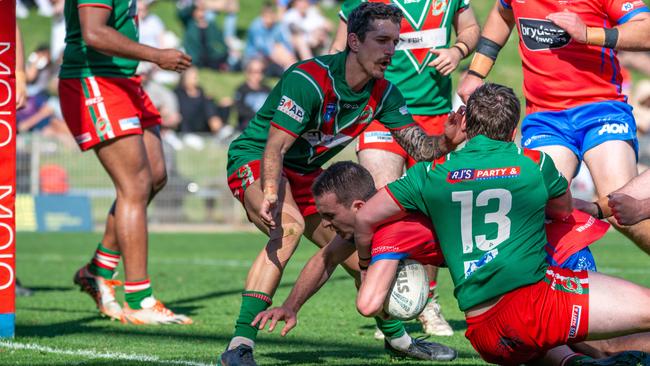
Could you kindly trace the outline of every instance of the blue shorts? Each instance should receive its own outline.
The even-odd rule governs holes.
[[[632,145],[638,158],[638,142],[636,136],[636,125],[632,112],[632,107],[626,103],[615,101],[591,103],[560,111],[537,112],[526,116],[522,123],[522,147],[533,149],[544,146],[559,145],[568,148],[575,154],[579,161],[582,161],[584,153],[590,149],[609,140],[618,140],[629,141]]]
[[[576,271],[581,270],[597,271],[595,260],[592,253],[589,248],[590,247],[585,247],[571,256],[561,264],[557,263],[551,256],[547,256],[547,262],[552,266],[556,266],[562,268],[574,270]]]

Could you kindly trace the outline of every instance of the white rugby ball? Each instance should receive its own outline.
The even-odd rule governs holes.
[[[415,318],[423,311],[428,299],[429,289],[429,281],[424,265],[414,260],[407,259],[400,260],[396,274],[389,293],[384,303],[384,311],[392,317],[401,320],[409,320]]]

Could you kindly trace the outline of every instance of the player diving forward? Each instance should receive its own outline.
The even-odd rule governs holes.
[[[448,136],[428,136],[414,122],[399,91],[383,77],[395,51],[399,36],[399,27],[402,17],[398,8],[378,3],[366,3],[356,8],[350,16],[348,26],[348,46],[346,51],[334,55],[319,57],[296,64],[287,70],[263,106],[240,137],[230,145],[228,167],[229,185],[234,195],[242,202],[249,218],[260,230],[269,236],[269,241],[253,263],[246,282],[234,335],[221,359],[223,365],[255,364],[251,355],[258,329],[250,325],[255,316],[270,305],[284,268],[303,234],[319,246],[325,246],[334,236],[334,232],[321,224],[309,187],[321,171],[320,167],[335,155],[364,130],[373,119],[380,120],[407,151],[419,160],[432,160],[453,149],[458,142],[456,123],[449,124]],[[346,260],[347,270],[354,272],[358,270],[356,257]],[[453,113],[449,120],[454,121]]]

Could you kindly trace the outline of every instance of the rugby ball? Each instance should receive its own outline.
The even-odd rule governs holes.
[[[425,267],[420,263],[414,260],[408,259],[404,259],[399,262],[395,278],[392,284],[388,295],[384,303],[384,311],[392,317],[401,320],[409,320],[415,318],[423,311],[428,299],[429,289],[429,283]]]

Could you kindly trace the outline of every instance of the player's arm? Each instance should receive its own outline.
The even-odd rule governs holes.
[[[467,75],[459,86],[458,93],[465,103],[474,90],[480,86],[491,70],[501,49],[508,39],[515,24],[515,19],[511,8],[506,8],[500,0],[497,0],[486,21]]]
[[[367,268],[371,259],[371,241],[376,227],[384,223],[389,220],[394,220],[405,214],[402,209],[392,197],[385,187],[377,192],[357,213],[355,224],[355,244],[358,252],[359,260],[359,265],[361,269]]]
[[[16,30],[16,56],[15,69],[16,91],[16,109],[21,109],[25,106],[26,100],[26,77],[25,72],[24,49],[21,32],[16,22],[15,32]]]
[[[333,41],[329,51],[330,54],[341,52],[346,49],[347,41],[347,23],[341,18],[339,18],[339,24]]]
[[[273,331],[278,321],[285,321],[286,323],[281,332],[281,336],[285,336],[297,323],[297,313],[307,300],[319,290],[322,286],[331,276],[337,265],[342,263],[351,255],[355,252],[355,246],[337,235],[332,242],[318,251],[307,263],[301,272],[289,295],[281,307],[272,308],[258,314],[252,323],[253,327],[259,325],[259,329],[263,329],[269,321],[269,331]]]
[[[268,137],[263,156],[261,182],[262,180],[263,200],[260,210],[260,215],[265,224],[272,229],[276,228],[275,215],[275,211],[277,204],[284,156],[288,150],[296,140],[296,136],[289,133],[276,127],[272,124],[269,129]]]
[[[547,18],[557,25],[562,28],[570,35],[572,39],[580,43],[605,47],[618,50],[635,51],[645,51],[650,50],[650,20],[650,13],[646,12],[642,12],[635,15],[624,23],[611,28],[597,27],[588,27],[582,20],[578,14],[565,10],[566,11],[549,14]]]
[[[357,297],[356,305],[359,313],[366,317],[379,316],[383,314],[383,305],[396,274],[399,260],[393,259],[383,259],[377,261],[368,267],[367,273],[364,280],[361,285]]]
[[[180,72],[191,66],[191,57],[178,50],[172,49],[158,49],[135,42],[123,35],[113,28],[107,25],[107,22],[113,9],[109,7],[89,6],[82,6],[78,8],[83,40],[90,47],[97,51],[107,55],[152,62],[164,69]]]
[[[431,49],[430,53],[436,54],[436,58],[428,65],[436,68],[441,75],[448,75],[456,69],[461,60],[473,52],[476,47],[480,33],[480,28],[472,9],[468,7],[465,10],[457,12],[454,17],[454,28],[456,31],[456,42],[453,46],[449,48]]]
[[[462,116],[455,112],[451,112],[445,126],[445,131],[443,135],[427,135],[420,126],[414,123],[401,129],[390,129],[391,133],[403,149],[417,161],[432,161],[454,150],[466,138],[464,129]]]
[[[567,189],[565,193],[557,197],[548,200],[546,207],[546,216],[551,219],[556,220],[562,221],[571,215],[573,210],[571,190]]]

